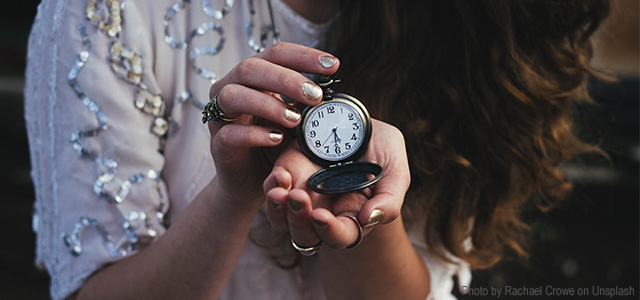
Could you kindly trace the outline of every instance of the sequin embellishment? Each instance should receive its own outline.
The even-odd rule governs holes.
[[[158,220],[166,227],[168,223],[165,213],[168,207],[168,201],[160,187],[160,173],[155,170],[148,170],[136,173],[125,179],[118,178],[119,164],[113,159],[99,154],[84,145],[85,139],[95,137],[107,128],[108,118],[96,102],[86,95],[77,81],[78,76],[89,59],[90,42],[84,25],[80,25],[79,29],[82,37],[82,47],[77,59],[68,74],[67,79],[69,84],[87,110],[95,116],[98,125],[92,128],[73,132],[70,139],[72,147],[80,157],[94,161],[99,168],[99,174],[93,185],[93,190],[95,194],[109,201],[120,215],[125,241],[121,246],[116,246],[120,239],[115,238],[99,220],[88,216],[81,216],[69,234],[63,234],[63,241],[73,255],[78,256],[83,254],[82,235],[85,230],[94,230],[101,238],[104,246],[111,257],[121,257],[149,243],[157,236],[157,232],[151,225],[152,217]],[[150,90],[144,82],[144,72],[142,56],[120,40],[123,22],[122,13],[125,8],[123,0],[87,0],[86,19],[111,40],[107,59],[111,69],[117,77],[136,87],[132,103],[135,108],[153,117],[150,131],[160,138],[160,146],[169,135],[169,129],[177,131],[178,125],[170,123],[170,114],[161,95]],[[192,0],[183,0],[170,6],[164,17],[164,41],[173,49],[188,51],[188,55],[193,71],[200,77],[212,83],[218,79],[214,72],[201,67],[196,63],[201,55],[215,56],[223,50],[226,38],[224,30],[220,22],[234,6],[234,0],[222,0],[220,9],[214,8],[211,0],[201,0],[202,12],[212,19],[201,24],[189,32],[182,42],[171,36],[171,23],[176,15],[183,12]],[[122,205],[134,187],[146,181],[155,182],[160,199],[157,209],[153,212],[133,211],[122,211]],[[271,24],[260,26],[259,38],[254,37],[254,17],[255,13],[253,0],[248,0],[250,19],[245,25],[248,41],[248,46],[256,52],[262,51],[268,46],[269,34],[274,45],[278,40],[278,34],[273,24],[273,17],[270,12]],[[173,106],[189,101],[199,110],[205,105],[193,97],[191,93],[185,90],[174,99]],[[191,44],[193,40],[210,32],[217,36],[217,44],[196,47]]]
[[[89,58],[89,53],[91,46],[85,26],[81,24],[78,29],[82,38],[82,48],[75,62],[67,76],[68,83],[88,111],[96,116],[98,127],[86,130],[79,130],[71,134],[70,140],[72,147],[80,156],[93,161],[98,165],[101,172],[94,184],[93,190],[96,195],[109,200],[114,204],[122,217],[122,228],[127,238],[122,247],[117,248],[110,234],[98,220],[85,216],[81,217],[75,225],[71,234],[64,234],[63,239],[72,254],[76,256],[83,254],[83,248],[79,237],[83,231],[90,228],[94,229],[102,238],[104,246],[112,257],[119,257],[125,255],[143,245],[150,243],[157,233],[150,224],[147,214],[141,211],[122,211],[120,206],[129,194],[134,185],[141,183],[145,180],[155,181],[160,198],[159,208],[154,213],[160,222],[166,224],[164,212],[167,207],[166,200],[159,186],[159,173],[153,169],[134,174],[125,180],[118,179],[118,164],[115,160],[98,154],[84,146],[82,142],[85,138],[95,137],[101,132],[107,129],[108,119],[96,102],[86,95],[76,80]],[[146,97],[141,109],[147,109],[149,114],[160,114],[162,107],[162,100],[149,93],[141,82],[142,69],[137,55],[116,41],[112,45],[112,68],[118,76],[136,85],[152,99],[148,105]],[[120,29],[102,30],[109,26],[99,23],[100,30],[110,36],[116,36]],[[87,18],[93,20],[95,15],[88,12],[99,3],[89,1]],[[123,7],[116,1],[109,1],[106,6],[113,8],[114,3],[118,7]],[[146,229],[143,236],[136,234],[137,229]],[[158,126],[166,129],[168,124],[164,123]],[[155,134],[163,135],[167,130]]]
[[[222,20],[226,14],[230,11],[233,6],[234,2],[234,0],[222,0],[224,1],[224,5],[222,9],[220,10],[216,10],[212,8],[209,0],[202,0],[202,3],[203,11],[205,14],[218,20]]]
[[[97,24],[101,31],[111,37],[116,37],[121,30],[122,19],[121,12],[124,7],[124,3],[117,0],[88,0],[86,11],[86,16],[92,23]],[[106,1],[106,5],[100,5],[105,1]]]

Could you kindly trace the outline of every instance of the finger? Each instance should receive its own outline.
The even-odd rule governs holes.
[[[279,43],[259,54],[244,60],[239,64],[226,76],[211,86],[210,93],[210,98],[221,90],[225,85],[235,83],[251,87],[256,89],[270,91],[285,95],[296,101],[311,105],[317,104],[322,96],[322,89],[300,73],[325,74],[333,74],[337,69],[339,64],[337,59],[322,51],[298,45],[287,43]],[[328,57],[332,57],[336,62],[329,67],[323,66]]]
[[[257,57],[250,57],[241,62],[225,77],[213,85],[210,91],[210,97],[219,91],[223,86],[234,83],[260,90],[265,90],[274,92],[285,95],[296,101],[304,103],[308,105],[315,105],[321,100],[322,94],[322,89],[300,73],[296,71],[273,63]]]
[[[228,117],[233,118],[237,117],[243,114],[253,115],[279,124],[289,128],[295,127],[300,119],[301,115],[299,111],[294,107],[271,95],[237,84],[230,84],[223,87],[218,95],[217,102],[218,106]]]
[[[392,174],[385,174],[375,185],[372,190],[373,197],[363,204],[358,215],[359,222],[366,228],[374,226],[381,223],[384,224],[391,222],[400,216],[402,204],[410,181],[408,172],[395,172],[391,171]]]
[[[389,151],[388,147],[386,152],[394,155],[385,155],[373,160],[378,160],[380,164],[385,166],[382,177],[371,189],[372,197],[363,205],[358,216],[361,223],[366,228],[371,227],[379,223],[386,224],[394,220],[400,216],[401,210],[405,195],[410,183],[410,173],[407,161],[407,155],[404,146],[405,142],[400,131],[396,128],[375,120],[373,121],[374,129],[381,136],[387,137],[385,140],[385,144],[397,146]],[[374,140],[370,145],[370,150],[377,153],[376,148],[381,147],[381,144],[377,144]],[[383,148],[388,146],[382,144]],[[377,152],[385,152],[381,150]]]
[[[274,188],[279,187],[283,188],[288,191],[291,188],[292,180],[291,174],[282,167],[280,166],[275,166],[272,171],[265,180],[263,184],[263,189],[266,195],[269,191]]]
[[[315,229],[319,236],[327,246],[338,249],[346,248],[361,239],[361,233],[359,228],[352,219],[344,215],[335,217],[329,210],[323,208],[320,208],[313,210],[312,215],[313,222]]]
[[[303,246],[309,246],[316,245],[321,240],[316,232],[311,220],[311,213],[312,209],[311,204],[311,199],[306,191],[299,189],[294,189],[289,192],[287,216],[289,231],[296,244]]]
[[[254,125],[244,125],[228,124],[222,127],[216,126],[210,123],[209,125],[213,135],[211,142],[211,152],[215,159],[219,161],[223,161],[235,155],[237,150],[255,147],[272,147],[280,144],[284,136],[282,132],[278,130]]]
[[[313,173],[317,172],[320,168],[308,159],[297,147],[297,145],[295,145],[286,149],[280,154],[274,165],[280,167],[290,174],[292,180],[290,185],[294,188],[299,188],[307,190],[307,180]]]
[[[288,192],[285,188],[277,187],[269,190],[266,194],[266,201],[265,210],[267,217],[271,224],[273,228],[279,231],[284,232],[289,231],[289,228],[287,218],[287,204]]]
[[[280,42],[260,53],[256,56],[271,62],[302,73],[331,75],[338,70],[340,63],[336,57],[330,54],[320,50],[292,43],[284,42]]]

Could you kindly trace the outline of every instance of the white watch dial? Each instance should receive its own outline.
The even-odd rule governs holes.
[[[311,152],[320,158],[329,161],[341,161],[353,155],[362,145],[365,132],[365,123],[357,108],[342,101],[334,101],[336,100],[323,103],[314,108],[309,114],[304,123],[304,136],[305,142]]]

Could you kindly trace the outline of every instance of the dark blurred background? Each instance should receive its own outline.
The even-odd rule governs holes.
[[[578,118],[582,123],[584,138],[597,143],[610,155],[610,160],[597,155],[584,157],[567,167],[566,172],[575,182],[575,193],[558,208],[546,214],[531,212],[525,217],[532,223],[533,235],[530,258],[527,262],[511,256],[491,270],[475,272],[471,288],[487,288],[491,297],[491,288],[552,286],[556,288],[633,287],[636,295],[629,299],[638,299],[640,294],[639,277],[639,243],[640,239],[639,206],[639,125],[638,0],[619,0],[611,2],[615,5],[613,15],[598,35],[596,65],[615,72],[619,80],[614,83],[591,82],[591,91],[599,104],[580,108]],[[0,236],[4,241],[0,251],[0,299],[48,299],[48,275],[34,267],[35,237],[31,229],[31,220],[34,194],[29,174],[30,166],[24,119],[22,91],[27,39],[38,1],[25,0],[11,4],[15,8],[2,10],[0,21],[0,136],[5,138],[1,148],[0,197]],[[477,298],[469,295],[457,295],[464,299]],[[542,297],[517,297],[522,299]]]

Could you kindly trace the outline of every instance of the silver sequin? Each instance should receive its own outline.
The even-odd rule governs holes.
[[[203,32],[199,35],[201,35],[209,31],[213,31],[218,33],[219,37],[218,43],[215,47],[209,46],[199,47],[194,49],[190,51],[189,55],[194,69],[198,75],[208,80],[213,84],[217,79],[217,75],[212,71],[199,67],[196,62],[196,58],[201,55],[208,55],[212,56],[218,54],[222,49],[224,45],[225,39],[223,28],[214,22],[209,22],[201,25],[199,28],[198,33]]]
[[[133,249],[131,248],[117,248],[115,247],[110,235],[98,221],[94,219],[86,217],[81,217],[79,221],[75,224],[73,232],[70,234],[65,234],[63,237],[65,244],[70,250],[73,255],[78,256],[84,252],[80,238],[81,233],[87,228],[94,228],[102,238],[103,244],[108,251],[111,257],[120,257],[125,255]]]
[[[230,11],[234,4],[234,0],[221,0],[224,1],[224,5],[222,9],[220,10],[216,10],[212,8],[209,0],[202,0],[202,2],[203,12],[207,15],[213,17],[213,18],[218,20],[222,20],[226,14]]]

